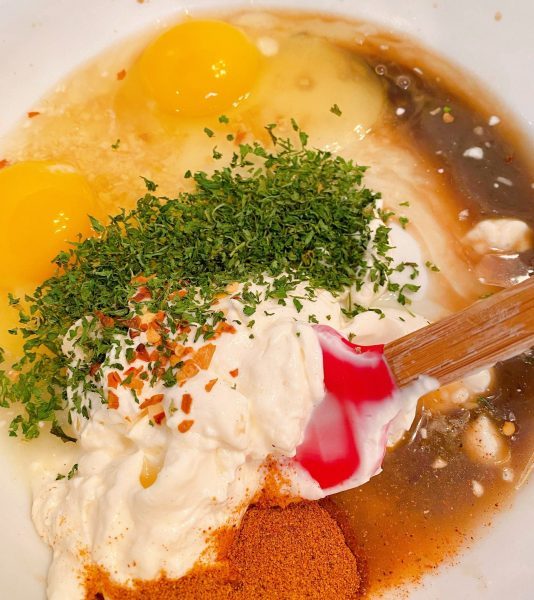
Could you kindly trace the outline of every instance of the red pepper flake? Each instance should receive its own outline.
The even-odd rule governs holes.
[[[184,289],[176,291],[179,298],[184,298],[187,294],[187,290]]]
[[[154,319],[157,322],[161,324],[164,321],[165,317],[166,316],[164,311],[160,310],[155,314]]]
[[[239,369],[237,368],[232,370],[228,373],[233,377],[237,377],[239,373]]]
[[[177,365],[181,362],[181,358],[178,357],[174,355],[173,354],[170,358],[170,363],[171,367],[175,367]]]
[[[122,386],[128,388],[137,392],[137,393],[141,393],[144,386],[144,382],[140,379],[137,376],[143,371],[142,367],[135,368],[131,367],[124,373],[125,379],[121,383]],[[130,379],[130,374],[132,376]]]
[[[139,375],[143,370],[143,367],[129,367],[124,373],[124,374],[127,378],[130,374],[133,374],[135,376]]]
[[[181,433],[186,433],[193,426],[194,422],[194,420],[183,420],[177,427],[178,431]]]
[[[187,380],[195,376],[199,371],[199,367],[191,360],[187,360],[184,364],[179,371],[177,375],[177,381],[179,385],[183,385]]]
[[[139,331],[141,323],[141,319],[139,315],[137,315],[130,319],[125,319],[121,321],[122,324],[131,329],[135,329]]]
[[[161,353],[157,350],[152,350],[154,351],[150,352],[149,359],[150,362],[160,362],[160,364],[165,365],[167,362],[167,357],[159,354]]]
[[[5,168],[7,165],[8,167],[9,161],[7,159],[0,159],[0,169]]]
[[[147,340],[150,344],[155,345],[159,345],[161,342],[161,335],[158,331],[158,327],[153,323],[148,324],[147,335]]]
[[[140,302],[147,299],[151,299],[151,294],[150,289],[146,286],[141,286],[136,294],[132,297],[132,301],[136,302]]]
[[[165,418],[166,417],[165,412],[161,412],[153,416],[153,419],[156,424],[156,425],[160,425]]]
[[[202,369],[208,369],[210,365],[213,355],[216,349],[216,345],[210,343],[203,346],[194,353],[192,360]]]
[[[33,118],[41,114],[39,111],[28,111],[27,114],[28,118]]]
[[[148,362],[150,361],[150,356],[147,349],[146,348],[145,344],[141,343],[136,347],[135,351],[137,358],[143,361]]]
[[[134,378],[131,383],[127,386],[125,387],[129,387],[132,390],[139,394],[142,392],[144,386],[144,382],[140,379],[138,378]]]
[[[186,393],[182,395],[181,405],[181,409],[185,414],[189,414],[190,412],[193,399],[191,395],[192,394]]]
[[[117,80],[121,81],[125,78],[127,73],[125,69],[120,70],[122,71],[117,72],[116,76]]]
[[[110,328],[114,326],[115,325],[115,321],[113,318],[106,315],[101,311],[95,311],[95,314],[104,328]]]
[[[212,389],[218,380],[218,378],[217,378],[210,380],[205,386],[205,391],[209,393]]]
[[[101,366],[101,363],[93,363],[90,368],[89,371],[89,375],[91,376],[95,376]]]
[[[215,329],[215,333],[213,337],[213,339],[217,339],[219,337],[224,333],[236,334],[236,330],[234,326],[230,324],[225,321],[220,321],[217,325]]]
[[[107,384],[109,388],[111,388],[116,389],[120,383],[121,382],[121,378],[118,372],[114,371],[111,372],[107,374]]]
[[[135,331],[137,330],[130,329],[129,332],[129,336],[132,340],[140,336],[140,331]]]
[[[155,394],[141,403],[139,407],[141,410],[150,406],[160,403],[164,398],[164,394]]]
[[[181,359],[185,356],[193,352],[193,349],[190,347],[186,347],[180,344],[177,344],[174,349],[174,353],[177,358]]]
[[[142,284],[146,284],[149,280],[150,278],[143,275],[139,275],[134,277],[131,279],[131,284],[135,285],[137,284],[141,285]]]
[[[108,409],[118,409],[119,407],[119,399],[117,395],[113,392],[112,391],[108,391],[107,399],[108,401]]]

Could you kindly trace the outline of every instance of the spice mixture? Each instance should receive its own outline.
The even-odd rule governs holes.
[[[254,600],[259,599],[280,600],[350,600],[362,597],[363,579],[358,559],[346,544],[341,528],[325,508],[316,502],[297,502],[283,508],[257,505],[250,507],[226,552],[226,557],[215,566],[195,569],[183,578],[177,580],[162,578],[151,581],[136,581],[133,588],[118,586],[111,581],[109,575],[95,566],[87,571],[86,600],[168,600],[178,598],[185,600],[208,598],[212,600]]]

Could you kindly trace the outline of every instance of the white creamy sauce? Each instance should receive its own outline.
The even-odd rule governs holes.
[[[251,500],[261,489],[265,474],[263,466],[268,455],[286,463],[295,453],[314,407],[320,403],[324,394],[321,348],[309,320],[327,324],[363,344],[386,342],[425,325],[428,321],[393,303],[390,295],[362,288],[361,293],[383,312],[383,316],[368,310],[349,321],[341,311],[347,299],[321,290],[314,300],[307,299],[303,283],[291,294],[301,298],[302,308],[299,313],[290,299],[284,307],[272,299],[261,302],[251,317],[244,315],[242,302],[229,296],[220,300],[217,309],[224,312],[228,323],[235,326],[235,333],[226,333],[211,342],[216,346],[210,365],[181,386],[145,385],[136,403],[129,389],[117,386],[118,409],[112,410],[93,396],[89,421],[82,418],[76,421],[80,431],[78,473],[71,479],[55,480],[55,471],[43,476],[35,494],[33,517],[39,533],[53,549],[54,558],[49,575],[48,594],[51,599],[83,598],[83,588],[80,573],[84,563],[99,564],[109,571],[114,579],[125,584],[135,578],[154,579],[164,570],[170,578],[183,576],[199,560],[214,560],[209,550],[209,532],[239,521]],[[298,468],[287,468],[292,481],[291,492],[311,499],[324,494],[313,480]],[[158,393],[167,418],[159,425],[153,422],[154,407],[141,412],[140,403]],[[398,420],[392,436],[395,442],[411,424],[416,402],[409,402],[405,416]],[[421,257],[416,243],[399,229],[407,251],[404,261]],[[114,361],[125,368],[141,366],[139,360],[127,363],[124,343]],[[140,474],[147,470],[158,476],[148,488],[141,485]],[[188,415],[180,408],[183,394],[191,394],[192,404]],[[182,434],[177,426],[186,419],[194,421],[190,429]],[[206,344],[203,339],[193,342],[193,331],[187,344],[197,349]],[[71,339],[63,344],[66,353],[73,350]],[[205,386],[216,378],[216,382],[209,392]],[[377,468],[372,468],[364,480],[376,474]],[[113,369],[105,367],[103,381]],[[145,332],[135,342],[146,342]]]
[[[522,252],[529,249],[532,245],[532,232],[527,224],[521,220],[510,218],[483,219],[473,227],[465,237],[465,241],[474,248],[477,253],[481,255],[492,252]]]

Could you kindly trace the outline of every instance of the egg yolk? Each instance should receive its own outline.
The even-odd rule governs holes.
[[[85,236],[91,232],[88,214],[95,214],[95,198],[86,179],[71,166],[47,161],[28,161],[18,163],[0,170],[0,287],[7,291],[33,288],[55,272],[51,261],[60,251],[68,247],[67,241],[75,241],[80,233]]]
[[[260,61],[258,50],[242,31],[224,22],[203,20],[185,22],[174,27],[160,36],[145,49],[139,60],[138,66],[141,80],[148,96],[153,99],[162,110],[187,116],[202,116],[219,113],[236,105],[248,97],[257,77]]]

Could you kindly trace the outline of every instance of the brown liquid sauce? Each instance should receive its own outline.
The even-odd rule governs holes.
[[[355,548],[366,560],[368,593],[373,594],[420,577],[454,556],[460,548],[467,547],[483,533],[478,527],[488,524],[497,510],[510,507],[512,495],[526,480],[530,471],[534,448],[534,360],[526,355],[498,365],[495,370],[495,386],[488,400],[471,409],[457,409],[429,419],[424,413],[425,399],[405,444],[386,455],[381,474],[362,487],[335,496],[334,501],[346,511]],[[366,60],[382,77],[392,108],[391,118],[399,121],[398,126],[426,156],[430,163],[443,170],[446,183],[453,191],[459,210],[469,209],[469,221],[476,222],[484,218],[513,217],[534,224],[532,173],[527,157],[521,152],[521,138],[510,127],[488,127],[488,119],[493,113],[485,106],[478,106],[474,97],[443,79],[438,83],[431,70],[426,70],[426,77],[413,70],[421,63],[405,63],[401,52],[396,55],[394,48],[405,48],[405,42],[393,38],[387,51],[378,51],[378,44],[369,39],[362,49]],[[512,419],[518,428],[510,440],[511,459],[504,465],[515,473],[514,483],[503,481],[502,467],[477,465],[465,455],[462,435],[469,421],[484,413],[489,414],[499,424]],[[483,147],[484,160],[465,160],[464,150],[474,146]],[[447,123],[436,109],[447,106],[455,121]],[[473,479],[485,488],[482,496],[476,497],[471,486]],[[519,255],[524,264],[532,266],[532,250]],[[448,464],[443,468],[432,468],[437,457]],[[428,436],[424,440],[417,430],[423,424]],[[507,178],[513,185],[498,184],[497,177]],[[404,108],[402,116],[395,116],[394,107]]]

